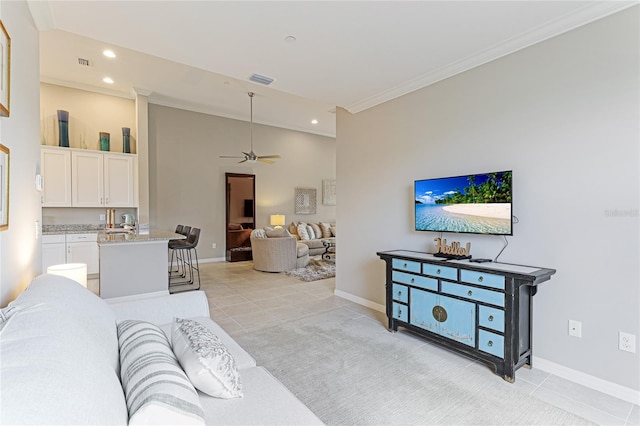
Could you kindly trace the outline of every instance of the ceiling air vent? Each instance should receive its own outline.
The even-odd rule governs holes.
[[[79,65],[88,67],[91,66],[90,61],[87,59],[82,58],[78,58],[78,63]]]
[[[253,74],[249,79],[254,82],[265,85],[269,85],[275,80],[272,78],[268,77],[257,74]]]

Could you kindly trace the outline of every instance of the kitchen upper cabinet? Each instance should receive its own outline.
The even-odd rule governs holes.
[[[46,207],[68,207],[72,205],[71,188],[71,152],[65,148],[43,148],[41,150],[41,174],[43,177],[43,187],[41,199],[42,205]]]
[[[111,207],[130,207],[134,205],[134,165],[133,158],[130,156],[115,154],[105,154],[103,159],[104,163],[104,187],[105,205]]]
[[[103,169],[103,158],[104,154],[98,152],[86,151],[72,151],[71,174],[72,180],[72,205],[75,207],[99,207],[104,206],[103,181],[104,174]]]
[[[44,189],[42,197],[42,205],[46,207],[135,207],[134,182],[135,155],[52,147],[42,147],[41,154],[42,173],[44,177]]]

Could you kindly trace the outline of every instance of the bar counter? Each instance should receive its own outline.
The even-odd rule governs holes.
[[[161,295],[168,294],[169,279],[168,274],[168,241],[174,239],[185,239],[185,236],[170,231],[150,229],[148,234],[128,233],[121,232],[115,233],[104,231],[98,232],[97,240],[100,257],[100,297],[105,299],[129,297],[153,294]]]

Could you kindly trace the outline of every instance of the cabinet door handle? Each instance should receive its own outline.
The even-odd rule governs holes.
[[[408,264],[407,266],[407,263],[404,263],[403,266],[403,268],[407,268]]]
[[[491,347],[493,346],[493,343],[490,339],[487,344],[490,348]]]
[[[483,282],[483,276],[479,276],[478,278],[478,282]]]
[[[402,310],[400,309],[398,309],[398,316],[402,315]]]
[[[411,281],[412,285],[415,281],[415,278],[412,278]]]
[[[441,273],[441,269],[437,269],[436,272],[436,274],[440,274]]]
[[[467,294],[468,296],[472,296],[472,294],[473,294],[471,290],[469,290]]]
[[[488,318],[488,321],[493,321],[494,319],[494,318],[491,314]]]
[[[400,289],[398,292],[398,296],[402,296],[402,292]]]

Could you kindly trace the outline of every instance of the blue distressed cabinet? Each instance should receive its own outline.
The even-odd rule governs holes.
[[[509,382],[515,382],[515,371],[523,365],[532,366],[532,299],[537,291],[537,285],[548,280],[556,271],[552,269],[501,263],[473,263],[468,260],[445,260],[426,253],[403,250],[377,252],[377,255],[386,262],[386,308],[390,330],[396,331],[401,327],[425,337],[432,342],[482,361],[493,367],[495,372]]]

